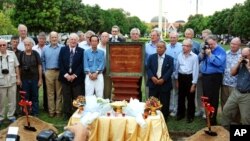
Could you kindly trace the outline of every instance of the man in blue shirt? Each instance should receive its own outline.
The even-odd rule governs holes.
[[[147,98],[149,93],[148,86],[147,87],[146,83],[148,79],[147,73],[146,70],[147,70],[146,67],[149,56],[153,54],[157,53],[157,49],[156,45],[161,39],[161,33],[158,29],[154,29],[152,30],[151,31],[150,36],[151,40],[145,44],[145,70],[144,75],[145,91],[145,97]]]
[[[202,75],[203,95],[209,98],[209,102],[215,109],[214,115],[211,119],[211,125],[216,125],[217,123],[216,119],[219,100],[219,91],[222,84],[222,76],[224,72],[226,64],[226,53],[224,49],[220,46],[217,43],[217,37],[213,35],[209,35],[206,40],[208,44],[208,46],[204,48],[200,54],[199,55],[199,61],[201,61],[200,70],[202,74]]]
[[[97,48],[98,42],[99,44],[99,40],[98,36],[94,35],[93,34],[90,38],[91,49],[86,50],[84,53],[84,72],[86,73],[85,82],[85,95],[88,96],[93,95],[95,91],[96,96],[102,98],[103,96],[104,83],[103,76],[102,72],[103,72],[105,64],[105,60],[104,56],[105,56],[103,51]]]
[[[182,51],[182,44],[178,42],[178,33],[176,32],[171,32],[169,35],[170,42],[167,46],[167,49],[166,54],[174,58],[174,71],[176,67],[177,57]],[[177,112],[178,92],[178,90],[175,85],[174,72],[172,76],[172,81],[173,89],[171,90],[170,105],[170,116],[175,116]]]
[[[61,83],[58,79],[59,75],[59,55],[62,45],[61,46],[58,42],[58,33],[53,31],[49,34],[50,44],[45,47],[42,52],[42,56],[41,58],[43,67],[43,71],[45,75],[46,84],[47,88],[48,102],[48,106],[49,116],[52,117],[56,116],[59,117],[61,116],[62,108],[62,92],[61,94],[62,88]]]

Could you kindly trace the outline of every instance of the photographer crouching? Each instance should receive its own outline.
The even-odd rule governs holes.
[[[239,59],[237,64],[232,68],[231,69],[231,75],[233,76],[237,75],[237,83],[236,87],[232,92],[229,97],[223,109],[222,118],[222,124],[225,128],[229,130],[230,125],[233,120],[234,116],[233,115],[237,114],[238,110],[240,111],[241,121],[242,125],[250,125],[250,98],[250,48],[243,48],[241,53],[241,57]]]
[[[210,120],[212,126],[217,124],[217,120],[216,119],[218,106],[219,100],[219,91],[221,87],[222,83],[222,78],[226,65],[226,53],[224,49],[219,45],[217,43],[217,37],[213,35],[209,35],[207,38],[204,46],[203,49],[199,55],[200,67],[200,71],[202,75],[203,95],[209,98],[209,102],[213,107],[214,105],[215,111],[213,117],[212,116]]]

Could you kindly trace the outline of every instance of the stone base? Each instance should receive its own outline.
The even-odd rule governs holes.
[[[193,135],[187,138],[186,141],[229,141],[230,137],[230,135],[228,131],[221,126],[213,126],[211,127],[212,131],[217,133],[217,136],[213,136],[207,135],[204,131],[209,129],[207,127],[200,130]]]

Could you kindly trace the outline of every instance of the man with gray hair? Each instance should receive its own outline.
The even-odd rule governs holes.
[[[43,72],[45,73],[45,77],[47,89],[48,106],[49,116],[52,117],[56,116],[59,117],[61,116],[62,108],[62,92],[61,94],[62,88],[61,83],[58,79],[59,75],[59,54],[62,46],[63,45],[59,44],[58,35],[58,33],[54,31],[52,31],[49,36],[50,42],[50,44],[46,46],[43,50],[41,60],[42,60],[43,68]]]
[[[79,38],[76,33],[71,33],[69,37],[69,45],[61,48],[61,50],[59,56],[59,65],[60,69],[59,80],[61,81],[62,85],[63,105],[63,109],[64,117],[68,120],[75,110],[73,110],[72,103],[73,99],[76,99],[79,95],[83,95],[85,94],[84,89],[84,76],[85,78],[83,71],[83,54],[84,50],[82,48],[78,47],[78,42]]]
[[[81,42],[77,45],[80,47],[84,49],[85,50],[90,49],[91,48],[90,44],[90,40],[89,40],[92,35],[96,35],[95,34],[93,31],[89,30],[85,33],[85,39],[86,41]]]
[[[25,38],[23,42],[24,42],[25,47],[25,51],[23,51],[20,55],[19,62],[20,60],[20,74],[22,82],[22,89],[27,92],[25,96],[26,100],[32,101],[32,108],[31,115],[36,116],[38,116],[39,112],[39,103],[38,98],[39,94],[38,93],[39,88],[42,84],[42,69],[41,60],[39,55],[36,51],[32,50],[33,45],[34,46],[31,39],[29,38]]]
[[[19,43],[17,48],[22,51],[26,50],[25,49],[23,40],[26,38],[30,38],[33,44],[34,46],[35,44],[35,43],[33,39],[29,37],[28,36],[28,32],[27,34],[28,30],[26,26],[27,25],[21,24],[19,24],[18,28],[19,36]]]
[[[138,42],[140,38],[140,30],[137,28],[132,28],[130,32],[130,37],[132,42]]]
[[[5,115],[5,109],[8,105],[7,118],[11,121],[15,121],[16,119],[14,115],[16,107],[16,86],[21,84],[19,72],[19,63],[16,56],[14,52],[12,51],[7,50],[7,43],[4,39],[0,39],[0,125],[1,125],[4,119]],[[7,99],[7,104],[6,101],[6,97]]]
[[[148,59],[150,55],[157,53],[157,48],[156,44],[161,41],[161,33],[158,29],[154,29],[152,30],[151,31],[150,36],[151,40],[146,43],[145,46],[145,70],[144,74],[145,90],[145,97],[148,98],[149,91],[148,86],[146,83],[148,80],[148,76],[146,70]]]
[[[178,95],[178,105],[177,116],[177,120],[180,120],[185,117],[186,110],[187,109],[187,124],[193,122],[194,118],[195,110],[195,103],[194,98],[195,100],[195,94],[196,86],[198,78],[199,70],[199,65],[198,56],[192,52],[192,40],[190,39],[185,39],[183,42],[182,47],[183,45],[183,51],[179,54],[177,58],[175,74],[176,84],[177,88],[179,88]],[[186,103],[186,97],[187,99],[187,104]],[[186,104],[187,106],[187,108],[186,108]]]
[[[166,54],[172,57],[173,57],[174,61],[174,68],[176,68],[177,59],[178,55],[182,52],[182,45],[179,41],[178,43],[178,33],[174,31],[169,34],[170,43],[168,44],[167,45],[167,49]],[[169,105],[170,111],[170,116],[176,116],[178,103],[178,90],[175,84],[177,83],[175,83],[174,72],[172,75],[172,83],[173,87],[171,91],[170,102],[170,107]]]
[[[41,57],[43,49],[45,48],[46,44],[46,34],[44,32],[40,32],[38,36],[38,44],[33,47],[32,49],[38,52],[40,56]],[[48,105],[47,94],[47,90],[45,76],[44,72],[42,73],[43,85],[43,105],[44,111],[48,112]]]
[[[193,44],[192,48],[192,52],[196,54],[197,56],[199,54],[200,50],[200,45],[197,41],[193,40],[194,34],[194,30],[191,28],[187,28],[185,31],[185,38],[187,39],[191,39],[192,41],[192,46]]]

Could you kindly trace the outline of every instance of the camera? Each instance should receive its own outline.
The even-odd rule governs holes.
[[[247,64],[247,60],[246,62],[247,57],[245,56],[243,56],[243,60],[240,62],[243,64]]]
[[[9,72],[9,70],[7,69],[2,69],[2,74],[8,74]]]
[[[30,71],[30,67],[28,66],[24,66],[21,68],[25,71]]]
[[[206,49],[210,49],[210,47],[207,41],[206,41],[202,49],[203,49],[204,53]]]
[[[74,139],[74,134],[71,132],[67,130],[62,134],[63,135],[57,136],[57,135],[53,130],[47,129],[49,130],[43,130],[38,134],[36,138],[37,138],[37,141],[73,141]]]

